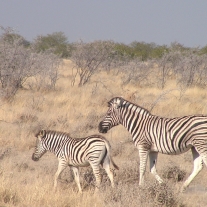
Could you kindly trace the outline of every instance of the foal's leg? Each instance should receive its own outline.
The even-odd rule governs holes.
[[[74,174],[75,181],[78,187],[80,193],[82,193],[82,190],[80,184],[79,172],[79,168],[77,167],[71,166],[72,169]]]
[[[65,162],[60,160],[59,159],[58,169],[56,173],[55,172],[54,185],[54,190],[56,190],[57,186],[57,182],[58,178],[61,173],[67,166]]]
[[[103,162],[103,167],[105,170],[111,182],[112,187],[114,188],[113,174],[110,169],[110,159],[107,154],[106,157]]]
[[[93,170],[94,176],[95,176],[96,182],[95,192],[97,192],[99,189],[101,181],[100,169],[99,165],[101,164],[99,163],[89,162]]]

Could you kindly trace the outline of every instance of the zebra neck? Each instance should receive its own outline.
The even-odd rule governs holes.
[[[133,137],[136,133],[137,135],[137,131],[141,126],[143,127],[145,126],[142,126],[147,119],[151,116],[152,116],[147,110],[136,105],[130,103],[130,104],[121,111],[121,123],[132,135]]]
[[[65,141],[71,139],[68,137],[56,137],[56,140],[54,137],[53,140],[47,140],[46,145],[46,149],[51,152],[55,154],[58,158],[58,156],[64,145]]]

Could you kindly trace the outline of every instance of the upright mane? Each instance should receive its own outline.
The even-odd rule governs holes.
[[[123,105],[124,106],[128,107],[130,104],[135,106],[143,110],[149,114],[151,114],[149,110],[137,104],[131,102],[127,100],[124,100]]]
[[[62,132],[53,130],[46,130],[42,129],[44,130],[38,130],[40,131],[36,134],[36,138],[39,134],[43,134],[44,132],[44,136],[43,137],[47,136],[48,135],[53,135],[49,138],[57,138],[58,136],[58,139],[62,139],[64,137],[65,138],[66,137],[70,137],[70,134],[66,132]]]
[[[50,134],[55,134],[59,135],[61,134],[64,135],[62,134],[69,136],[70,136],[68,132],[64,132],[52,130],[46,130],[47,134],[52,133]]]

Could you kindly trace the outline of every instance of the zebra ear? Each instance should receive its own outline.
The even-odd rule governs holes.
[[[120,98],[117,98],[115,103],[116,105],[117,110],[119,108],[123,105],[123,101],[125,101],[123,99],[119,97]]]
[[[46,130],[41,130],[39,134],[41,137],[41,138],[45,137],[46,134]]]

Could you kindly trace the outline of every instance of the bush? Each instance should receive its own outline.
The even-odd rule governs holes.
[[[153,201],[153,206],[174,207],[180,206],[180,202],[176,194],[171,186],[166,183],[160,184],[157,182],[153,182],[155,183],[149,183],[143,188],[143,192],[141,192],[145,195],[145,199],[148,199]]]
[[[40,52],[44,52],[48,50],[52,50],[54,53],[55,54],[63,58],[67,58],[67,57],[71,56],[71,49],[72,49],[68,43],[68,42],[67,38],[63,32],[54,32],[56,33],[49,34],[45,36],[38,36],[33,43],[33,45],[35,49],[38,53]]]
[[[199,55],[199,50],[197,49],[187,49],[176,47],[175,46],[172,48],[163,55],[161,59],[157,59],[158,70],[159,69],[158,77],[161,88],[163,89],[167,81],[173,75],[176,79],[177,83],[181,88],[185,88],[197,85],[202,87],[207,85],[207,67],[206,54],[204,55]]]
[[[183,181],[186,175],[186,172],[185,171],[180,169],[179,167],[175,166],[171,166],[169,167],[165,167],[167,168],[163,170],[163,174],[162,176],[167,179],[169,179],[175,182],[178,182]]]
[[[21,88],[28,78],[33,77],[39,77],[40,81],[39,84],[44,83],[48,78],[49,82],[48,85],[54,88],[57,78],[57,70],[59,66],[60,62],[59,58],[55,55],[49,52],[39,53],[34,52],[33,47],[29,47],[25,42],[24,38],[16,34],[12,29],[0,27],[3,31],[3,33],[0,37],[0,75],[1,87],[0,89],[1,93],[0,95],[7,100],[13,98],[17,91]]]
[[[171,186],[172,185],[164,184],[160,185],[159,183],[155,182],[151,182],[146,183],[143,187],[138,187],[138,183],[133,182],[135,183],[119,183],[116,187],[115,189],[109,188],[105,191],[103,195],[104,195],[105,206],[134,206],[147,207],[145,206],[152,207],[158,206],[161,207],[175,207],[182,206],[184,207],[184,205],[178,194],[177,194]]]
[[[97,41],[90,43],[84,43],[81,41],[75,44],[74,45],[74,49],[71,58],[74,64],[74,69],[77,69],[76,70],[73,75],[73,79],[72,84],[73,86],[78,76],[79,80],[78,86],[82,86],[89,82],[90,79],[92,75],[98,71],[98,69],[102,68],[106,68],[110,67],[111,63],[113,60],[112,56],[113,56],[114,43],[110,41]]]
[[[131,82],[132,83],[133,83],[136,85],[150,85],[152,81],[151,80],[150,75],[153,71],[152,69],[152,65],[150,61],[147,63],[143,62],[138,59],[134,59],[129,62],[121,67],[120,68],[120,69],[123,73],[122,80],[123,78],[123,85],[125,85]]]

